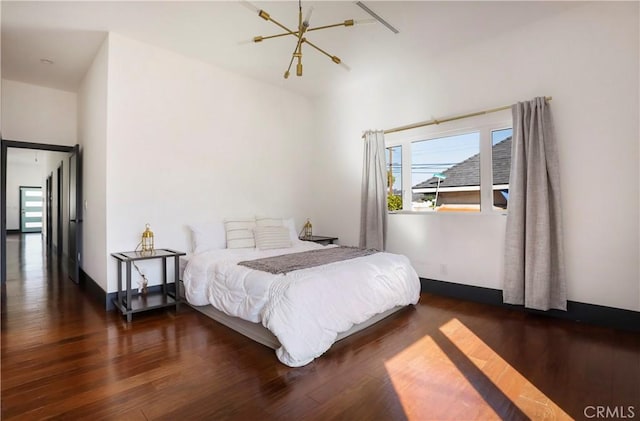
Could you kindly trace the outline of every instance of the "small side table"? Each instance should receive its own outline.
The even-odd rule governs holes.
[[[111,256],[117,259],[118,269],[118,285],[117,296],[113,301],[115,305],[127,318],[127,322],[131,322],[133,313],[160,308],[174,306],[178,309],[179,299],[179,257],[186,255],[186,253],[168,249],[157,249],[151,252],[146,252],[136,251],[112,253]],[[145,295],[139,294],[132,295],[131,282],[131,272],[132,262],[142,260],[159,259],[162,258],[162,267],[163,281],[161,287],[161,291],[155,292],[149,292]],[[170,257],[174,259],[174,279],[176,291],[173,293],[168,291],[167,278],[167,261]],[[125,292],[122,291],[122,264],[124,263],[126,267]]]
[[[308,237],[300,237],[300,240],[313,242],[324,245],[334,244],[334,241],[338,240],[338,237],[316,236],[312,236]]]

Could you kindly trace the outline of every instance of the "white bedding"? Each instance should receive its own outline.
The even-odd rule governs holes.
[[[186,298],[190,304],[200,306],[209,304],[229,315],[262,324],[276,336],[282,346],[275,351],[279,360],[285,364],[293,367],[307,364],[327,350],[335,341],[338,333],[345,331],[377,314],[394,307],[415,304],[419,300],[420,283],[416,273],[405,256],[386,253],[380,253],[278,275],[238,266],[236,262],[315,249],[324,247],[311,242],[301,242],[291,248],[262,251],[255,249],[221,249],[193,255],[189,260],[183,276]]]

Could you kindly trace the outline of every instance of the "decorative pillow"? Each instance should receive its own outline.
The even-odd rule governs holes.
[[[227,248],[231,249],[242,248],[255,248],[255,241],[253,231],[255,224],[255,219],[244,219],[238,218],[232,219],[230,218],[225,220],[226,244]]]
[[[283,219],[281,218],[273,218],[260,216],[256,216],[256,226],[261,227],[266,227],[283,226]]]
[[[303,242],[298,237],[299,233],[296,227],[295,222],[293,217],[289,218],[276,218],[260,216],[256,216],[256,226],[283,226],[287,228],[290,232],[290,237],[292,245],[294,245]]]
[[[256,226],[254,229],[255,243],[257,248],[261,250],[284,248],[288,248],[292,246],[289,228],[282,226]]]
[[[191,231],[192,239],[192,249],[193,253],[199,253],[211,250],[220,249],[224,249],[226,246],[225,231],[224,225],[221,221],[216,223],[208,223],[192,225],[188,225]]]

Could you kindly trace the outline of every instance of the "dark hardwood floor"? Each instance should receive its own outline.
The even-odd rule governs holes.
[[[354,420],[599,419],[597,411],[623,419],[640,419],[640,336],[636,334],[585,325],[488,306],[423,294],[419,303],[333,346],[327,353],[303,368],[290,368],[279,363],[273,351],[238,334],[184,305],[176,313],[172,310],[136,314],[132,323],[94,303],[58,269],[55,257],[43,252],[40,235],[8,236],[8,281],[2,288],[1,317],[1,407],[3,420],[25,419],[206,420]]]

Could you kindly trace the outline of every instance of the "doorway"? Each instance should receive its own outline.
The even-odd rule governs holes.
[[[82,210],[81,206],[82,200],[81,191],[81,163],[79,145],[71,146],[54,145],[8,140],[1,139],[0,152],[1,173],[0,192],[0,205],[2,212],[0,219],[0,280],[3,285],[6,281],[7,245],[7,158],[9,149],[58,152],[62,152],[66,154],[70,163],[74,164],[74,180],[70,183],[68,192],[70,197],[63,197],[60,193],[58,202],[73,203],[73,212],[70,206],[65,206],[69,212],[68,245],[73,244],[74,248],[69,250],[69,261],[68,274],[70,279],[79,284],[79,279],[82,251]],[[61,177],[58,179],[58,192],[62,192]],[[58,229],[56,238],[60,239],[63,229]],[[59,220],[62,212],[58,212],[58,228],[63,225]],[[60,165],[59,174],[63,173]],[[62,242],[58,241],[59,250]]]

